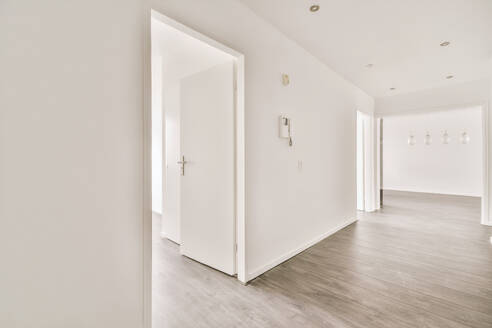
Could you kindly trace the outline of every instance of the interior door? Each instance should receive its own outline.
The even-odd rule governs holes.
[[[181,247],[182,254],[193,259],[230,275],[235,274],[235,245],[234,174],[234,74],[232,58],[231,61],[193,75],[182,80],[181,87],[181,154],[184,158],[184,172],[180,179]]]

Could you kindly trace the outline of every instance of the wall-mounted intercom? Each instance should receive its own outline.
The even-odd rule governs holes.
[[[288,139],[289,145],[290,146],[294,145],[293,144],[292,140],[291,123],[291,119],[287,117],[283,116],[279,116],[279,137],[281,138]]]

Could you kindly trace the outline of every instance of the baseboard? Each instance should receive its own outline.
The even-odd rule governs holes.
[[[388,188],[384,188],[383,191],[394,192],[419,193],[418,194],[440,195],[449,196],[456,196],[471,197],[478,198],[483,197],[479,194],[472,194],[458,193],[454,193],[435,191],[424,191],[408,189],[402,189],[404,188],[398,189]]]
[[[348,220],[325,233],[315,238],[301,246],[281,256],[268,264],[257,269],[247,274],[246,281],[249,281],[272,269],[273,268],[295,256],[333,234],[344,228],[357,221],[357,218],[353,218]]]
[[[168,235],[161,231],[159,235],[160,235],[161,239],[166,239],[178,245],[180,245],[180,242],[169,237]]]

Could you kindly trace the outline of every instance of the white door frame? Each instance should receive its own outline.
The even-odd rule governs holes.
[[[443,111],[467,108],[468,107],[481,107],[482,111],[482,186],[481,209],[481,224],[485,225],[492,226],[492,220],[489,216],[489,165],[488,161],[489,153],[489,117],[490,103],[486,102],[479,103],[468,103],[460,105],[455,105],[436,107],[425,109],[421,109],[409,110],[400,112],[383,114],[377,115],[377,118],[382,118],[390,116],[424,113],[427,112]],[[377,154],[378,157],[381,154]]]
[[[151,90],[151,18],[154,18],[182,32],[229,54],[235,58],[236,66],[235,86],[236,92],[235,101],[235,217],[237,254],[236,259],[237,279],[246,284],[245,228],[245,108],[244,104],[245,92],[245,86],[244,79],[245,75],[244,60],[244,55],[192,29],[152,9],[145,12],[145,18],[144,71],[144,98],[143,102],[144,108],[143,120],[144,124],[144,164],[143,200],[144,210],[143,217],[144,221],[143,242],[143,295],[144,327],[150,328],[152,319],[152,288],[151,284],[152,276],[152,230],[151,191],[152,182],[151,177],[151,104],[152,99]],[[165,161],[165,152],[162,159]]]
[[[489,153],[489,119],[490,103],[481,103],[482,111],[482,149],[483,147],[482,156],[482,186],[483,190],[481,204],[481,224],[486,225],[492,226],[492,221],[489,215],[489,165],[488,161]]]
[[[357,206],[358,210],[362,210],[368,212],[374,212],[377,208],[376,203],[376,180],[375,141],[376,137],[375,132],[375,123],[376,121],[373,114],[370,114],[359,111],[356,112],[357,118],[357,143],[361,142],[362,144],[357,146],[357,153],[356,158],[357,162],[357,199]],[[359,149],[362,151],[362,162],[359,162],[361,153],[360,155]],[[359,169],[362,169],[362,175],[360,175]],[[362,167],[358,166],[362,163]],[[360,176],[362,180],[358,179]]]
[[[364,155],[365,143],[364,130],[364,126],[360,111],[356,111],[356,147],[357,151],[356,156],[356,167],[357,173],[356,172],[357,185],[357,210],[361,211],[365,211],[365,174]]]

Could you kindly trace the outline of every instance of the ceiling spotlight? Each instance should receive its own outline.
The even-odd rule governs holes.
[[[370,63],[366,65],[366,68],[372,68],[374,65]]]
[[[451,79],[455,77],[452,75],[448,75],[450,76],[446,76],[446,79]]]
[[[449,41],[446,41],[441,43],[440,44],[441,47],[445,47],[451,44],[450,43]]]
[[[310,11],[313,12],[317,12],[320,8],[320,6],[318,5],[313,5],[310,7]]]
[[[392,87],[389,89],[392,91],[396,90],[396,88]]]

